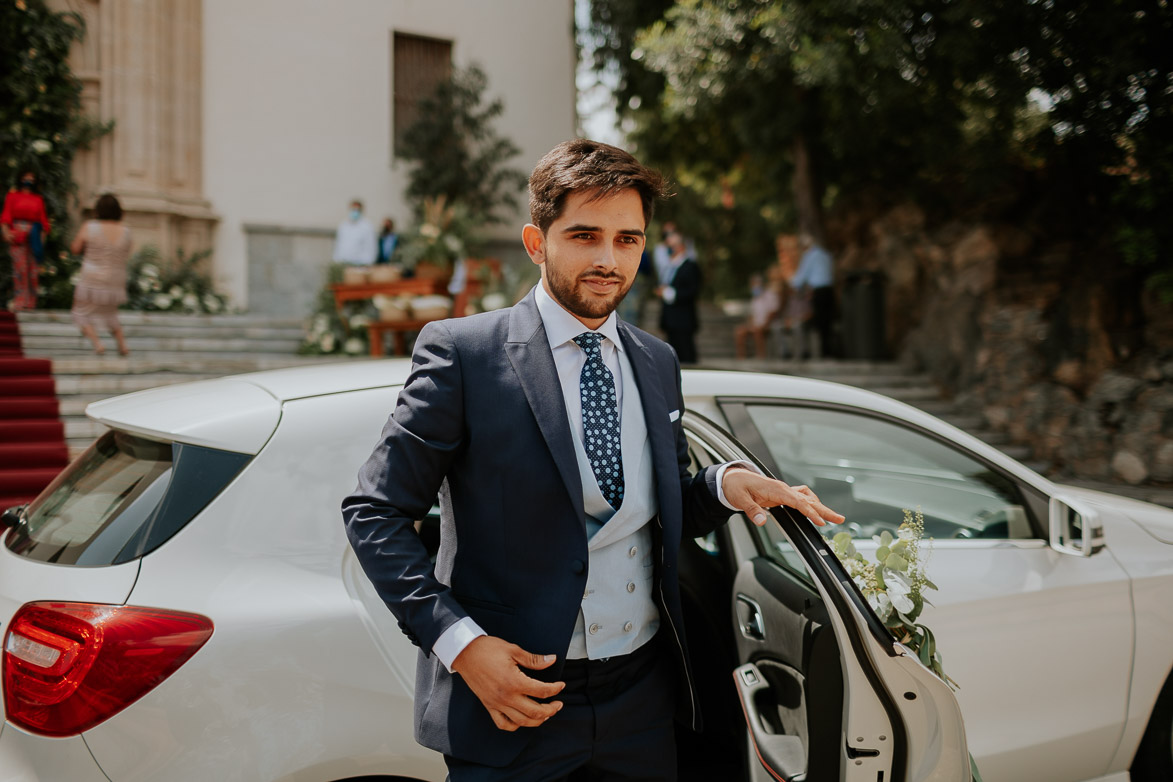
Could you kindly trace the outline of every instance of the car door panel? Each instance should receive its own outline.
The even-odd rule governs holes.
[[[1106,550],[1087,558],[1055,552],[1042,537],[1038,519],[1032,519],[1032,490],[978,455],[909,425],[889,440],[907,446],[919,438],[933,446],[911,456],[894,445],[890,464],[858,457],[867,450],[846,439],[866,421],[868,426],[899,426],[892,418],[872,422],[866,411],[822,405],[816,411],[775,401],[741,399],[723,406],[738,437],[752,444],[775,469],[774,452],[797,474],[780,474],[784,480],[810,482],[824,503],[846,515],[858,549],[871,557],[871,536],[898,526],[904,508],[919,508],[924,512],[926,537],[933,539],[927,575],[939,586],[921,618],[934,629],[947,671],[961,686],[957,696],[967,718],[970,746],[986,778],[1007,782],[1033,782],[1042,774],[1054,782],[1076,782],[1103,773],[1118,741],[1126,710],[1134,632],[1130,588],[1126,573]],[[827,430],[836,414],[845,420],[838,446],[855,451],[855,461],[833,459],[828,444],[770,442],[784,433],[783,425],[770,432],[757,427],[770,418],[761,412],[767,407],[795,410],[776,419],[787,423],[807,415]],[[926,453],[948,447],[957,453],[944,455],[940,465],[916,461]],[[977,463],[971,477],[949,474],[960,459]],[[997,497],[1017,495],[998,508]],[[1017,539],[996,539],[1013,533]]]
[[[733,673],[756,759],[754,779],[783,779],[795,782],[968,781],[969,767],[960,710],[948,687],[896,643],[863,599],[850,577],[808,520],[788,508],[774,509],[768,528],[781,532],[769,540],[740,513],[732,521],[726,539],[738,564],[728,599],[740,665]],[[720,428],[692,413],[685,417],[691,438],[702,440],[714,460],[754,459]],[[794,558],[780,555],[783,540]],[[769,778],[758,773],[768,768]]]

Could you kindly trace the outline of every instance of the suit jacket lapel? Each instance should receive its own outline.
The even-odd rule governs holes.
[[[650,351],[637,334],[625,322],[619,321],[620,336],[630,353],[630,360],[639,392],[653,458],[653,469],[660,515],[667,518],[681,518],[681,501],[679,489],[679,468],[677,462],[675,440],[669,416],[670,410]]]
[[[565,484],[581,525],[585,528],[585,515],[581,482],[562,390],[549,344],[532,291],[511,309],[508,334],[505,349],[557,468]]]

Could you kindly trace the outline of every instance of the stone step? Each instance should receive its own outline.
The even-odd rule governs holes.
[[[295,353],[301,343],[301,339],[289,339],[207,338],[200,336],[156,337],[137,337],[127,334],[127,342],[132,353],[149,353],[202,352],[215,354],[232,353],[240,354],[263,353]],[[81,336],[32,336],[22,337],[23,348],[26,354],[31,356],[50,355],[89,354],[93,352],[88,340]],[[113,344],[106,344],[107,352],[113,352]]]
[[[59,398],[64,399],[77,396],[95,396],[102,398],[178,383],[220,377],[222,373],[213,372],[201,373],[180,373],[151,372],[135,374],[111,374],[57,375],[56,380],[56,392]]]
[[[229,313],[213,315],[127,311],[119,311],[119,321],[127,328],[138,326],[167,326],[200,328],[205,326],[301,328],[303,321],[300,317],[277,317],[240,313]],[[68,310],[38,310],[18,313],[22,333],[27,325],[59,323],[73,324],[72,318]]]
[[[177,338],[190,337],[226,339],[236,338],[296,340],[300,342],[303,337],[302,326],[243,325],[217,324],[204,325],[188,324],[148,324],[137,326],[125,326],[124,330],[129,341],[145,338]],[[21,333],[24,340],[47,337],[80,337],[78,329],[73,323],[46,323],[22,324]]]

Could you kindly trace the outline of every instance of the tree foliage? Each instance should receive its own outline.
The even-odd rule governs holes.
[[[764,220],[819,231],[820,210],[868,193],[888,201],[917,200],[940,215],[991,213],[1034,222],[1098,255],[1124,259],[1173,292],[1173,227],[1160,218],[1173,192],[1173,11],[1165,0],[1076,1],[1019,0],[676,0],[651,23],[626,10],[624,0],[591,0],[594,40],[609,42],[593,55],[620,73],[620,113],[636,122],[632,140],[643,155],[712,202],[714,192],[732,188],[736,199],[766,207]],[[627,57],[615,48],[628,40],[636,46]]]
[[[9,190],[23,169],[37,173],[39,190],[45,201],[52,228],[46,240],[46,261],[42,269],[42,287],[47,291],[57,291],[59,278],[67,279],[76,265],[66,258],[71,226],[70,216],[77,188],[71,171],[75,153],[111,128],[86,118],[81,112],[81,84],[69,68],[68,59],[72,43],[82,39],[85,33],[83,18],[73,13],[57,13],[49,10],[43,0],[15,0],[0,5],[0,193]],[[3,269],[11,269],[5,246]],[[42,303],[60,307],[64,302],[49,300]]]
[[[420,102],[419,119],[405,131],[401,149],[402,157],[417,163],[410,172],[406,195],[422,209],[423,199],[443,196],[448,204],[457,205],[473,220],[479,223],[502,222],[518,207],[518,195],[527,182],[526,175],[519,170],[507,167],[505,163],[521,151],[512,141],[497,134],[492,123],[505,111],[501,99],[483,103],[488,81],[483,71],[475,65],[465,69],[456,69],[450,79],[440,83],[432,95]]]

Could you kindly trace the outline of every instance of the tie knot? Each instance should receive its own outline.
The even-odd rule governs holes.
[[[600,345],[603,335],[597,332],[590,331],[580,334],[572,339],[588,356],[592,354],[600,352]]]

